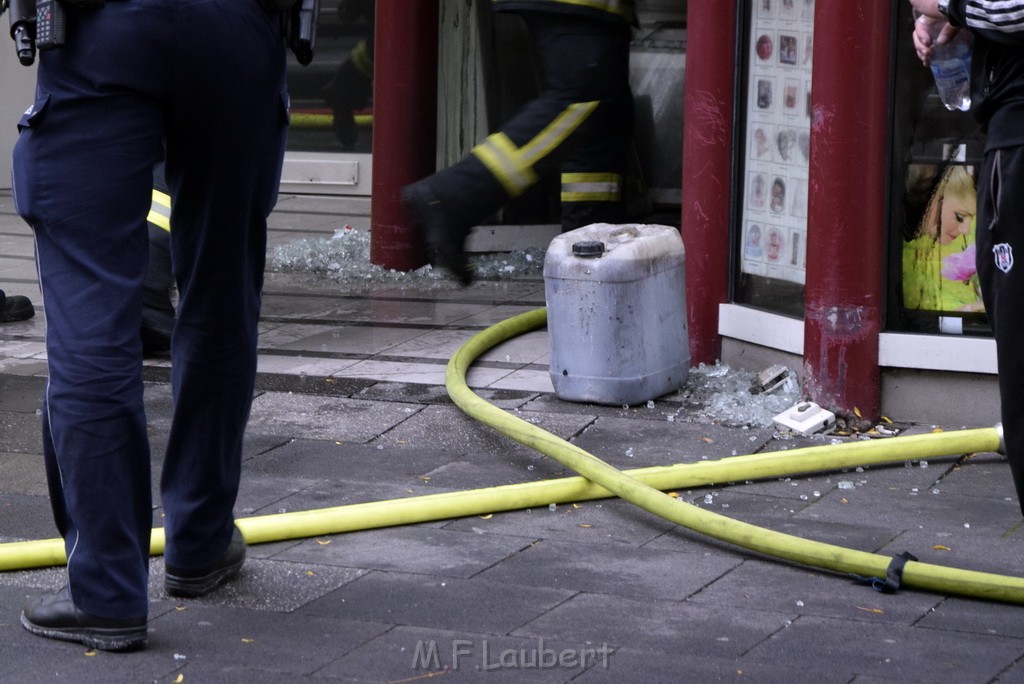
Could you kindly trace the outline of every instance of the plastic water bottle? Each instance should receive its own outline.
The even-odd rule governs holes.
[[[936,22],[932,27],[933,50],[930,65],[940,98],[948,110],[968,111],[971,105],[970,82],[971,58],[972,48],[969,31],[960,30],[946,44],[940,45],[933,44],[944,23]]]

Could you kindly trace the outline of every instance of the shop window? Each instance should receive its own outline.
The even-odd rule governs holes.
[[[894,72],[892,168],[887,278],[889,282],[886,327],[895,331],[952,334],[990,334],[979,293],[974,263],[974,244],[976,204],[976,176],[984,146],[984,137],[970,113],[946,109],[939,99],[930,71],[918,62],[912,43],[913,17],[908,3],[900,3]]]
[[[288,151],[370,153],[372,133],[372,91],[374,0],[342,0],[322,4],[318,20],[315,58],[309,66],[300,66],[289,54],[288,67],[288,83],[291,102],[291,123],[288,139]]]
[[[750,0],[746,5],[745,87],[738,98],[741,114],[741,126],[738,137],[742,145],[739,184],[742,202],[738,209],[738,278],[735,301],[794,316],[803,315],[807,230],[807,195],[810,145],[811,83],[814,23],[814,0]]]

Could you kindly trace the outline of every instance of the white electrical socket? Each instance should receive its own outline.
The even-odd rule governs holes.
[[[787,429],[802,435],[830,432],[835,427],[836,417],[834,413],[822,408],[818,404],[811,402],[801,402],[777,415],[773,419],[775,425],[780,429]]]

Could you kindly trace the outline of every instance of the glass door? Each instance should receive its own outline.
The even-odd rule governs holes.
[[[291,123],[281,185],[282,192],[348,195],[369,195],[371,182],[372,97],[374,0],[324,0],[320,10],[313,62],[303,68],[289,53],[288,80],[291,103]]]

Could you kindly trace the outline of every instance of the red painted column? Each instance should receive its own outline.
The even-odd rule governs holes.
[[[718,333],[719,305],[727,301],[729,288],[730,173],[732,156],[732,124],[734,101],[736,2],[717,0],[690,0],[687,12],[687,54],[685,79],[682,190],[682,235],[686,251],[686,280],[691,359],[693,364],[714,363],[721,356],[721,339]]]
[[[860,0],[852,12],[847,2],[816,2],[813,64],[812,119],[808,201],[807,277],[805,294],[804,393],[819,404],[849,415],[857,408],[866,419],[876,418],[880,410],[879,338],[884,300],[882,286],[886,187],[891,0]]]
[[[400,202],[399,191],[405,185],[433,173],[435,169],[438,30],[439,15],[438,0],[376,0],[375,20],[373,162],[371,189],[371,262],[389,269],[412,270],[427,263],[425,248],[420,235],[413,227]]]

